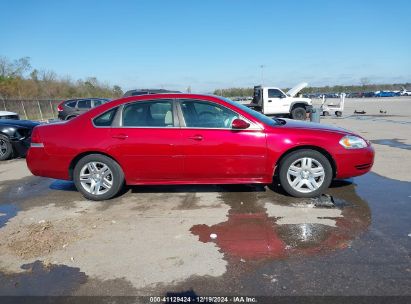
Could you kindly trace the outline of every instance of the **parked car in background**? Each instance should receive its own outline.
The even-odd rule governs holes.
[[[42,125],[35,128],[32,135],[32,143],[27,155],[27,165],[34,175],[74,181],[77,188],[87,199],[102,200],[112,198],[120,192],[124,185],[195,184],[270,184],[279,182],[286,192],[297,197],[312,197],[320,195],[328,188],[333,178],[347,178],[364,174],[373,166],[374,152],[370,142],[351,132],[334,126],[284,119],[273,119],[231,100],[216,96],[189,94],[156,94],[122,98],[93,109],[77,118],[66,123]]]
[[[83,98],[79,99],[72,99],[64,101],[59,104],[57,108],[58,112],[58,118],[62,120],[69,120],[78,116],[81,114],[86,112],[93,108],[110,101],[110,99],[104,98]]]
[[[362,96],[367,98],[374,97],[375,97],[375,92],[364,92],[362,95]]]
[[[346,97],[351,98],[360,98],[364,97],[362,92],[350,92],[352,93],[348,93],[346,96]]]
[[[182,93],[179,91],[174,91],[163,89],[133,89],[135,90],[130,90],[125,93],[124,93],[123,97],[137,96],[141,95],[154,94],[176,93]]]
[[[10,119],[19,120],[19,116],[18,114],[14,112],[4,111],[0,111],[0,120],[3,119]]]
[[[31,135],[33,128],[39,124],[38,122],[28,121],[29,120],[7,119],[0,119],[0,161],[6,160],[15,157],[24,157],[30,145]]]
[[[392,97],[396,96],[396,93],[391,91],[376,91],[375,93],[375,97]]]
[[[403,96],[411,96],[411,91],[410,90],[402,89],[404,90],[400,91],[400,95]]]

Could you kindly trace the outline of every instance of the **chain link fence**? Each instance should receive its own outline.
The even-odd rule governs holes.
[[[57,118],[58,113],[57,108],[58,104],[64,100],[48,99],[0,99],[0,110],[14,112],[18,113],[21,119],[35,120],[44,121]]]

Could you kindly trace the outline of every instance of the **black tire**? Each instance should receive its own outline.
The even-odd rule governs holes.
[[[330,116],[330,113],[328,111],[324,111],[323,114],[323,116]]]
[[[65,119],[68,120],[70,120],[76,118],[74,117],[78,117],[74,115],[73,116],[69,116]]]
[[[98,201],[103,200],[107,200],[112,198],[120,192],[124,186],[124,174],[121,168],[118,163],[109,157],[101,154],[89,154],[80,159],[77,163],[74,168],[73,175],[73,179],[76,187],[79,192],[83,194],[83,196],[90,200]],[[105,164],[111,170],[112,174],[112,185],[110,189],[106,192],[102,194],[97,195],[89,192],[84,188],[80,181],[80,173],[82,168],[89,162],[97,162]]]
[[[279,165],[279,170],[278,174],[280,183],[285,192],[292,196],[305,198],[314,197],[321,195],[328,188],[331,183],[333,175],[332,167],[328,159],[321,153],[317,151],[309,149],[304,149],[292,152],[282,159]],[[320,163],[324,170],[324,178],[321,186],[317,189],[311,192],[306,193],[295,190],[290,184],[287,177],[287,172],[291,165],[296,161],[304,157],[308,157],[313,159]]]
[[[8,137],[4,135],[0,135],[0,161],[6,160],[10,159],[13,155],[13,148],[10,142]]]
[[[342,116],[342,112],[340,111],[336,111],[335,114],[337,117],[341,117]]]
[[[295,107],[291,112],[291,118],[297,120],[306,120],[306,112],[305,108],[301,107]]]

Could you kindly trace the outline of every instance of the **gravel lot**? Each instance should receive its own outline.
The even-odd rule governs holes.
[[[371,99],[347,99],[343,118],[330,117],[322,118],[321,123],[337,125],[354,131],[371,140],[376,150],[375,164],[372,173],[351,180],[335,182],[328,192],[335,204],[329,205],[330,199],[298,199],[287,197],[278,189],[260,186],[174,186],[132,187],[121,197],[105,202],[86,201],[75,189],[72,183],[31,176],[23,158],[0,163],[0,295],[163,295],[190,291],[198,295],[247,295],[251,296],[296,295],[411,295],[411,101],[411,97]],[[354,115],[354,110],[366,110],[366,115]]]

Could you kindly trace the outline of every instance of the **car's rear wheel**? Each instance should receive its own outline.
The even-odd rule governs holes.
[[[337,117],[341,117],[342,116],[342,112],[340,111],[336,111],[335,114]]]
[[[13,149],[11,144],[9,140],[6,136],[2,135],[0,135],[0,161],[5,160],[6,160],[12,157],[13,153]]]
[[[291,111],[291,115],[292,119],[299,120],[306,120],[306,112],[305,108],[301,107],[296,107]]]
[[[333,171],[329,160],[321,153],[317,151],[308,149],[294,151],[286,156],[281,162],[279,166],[279,178],[282,188],[289,194],[296,197],[313,197],[321,195],[329,186],[332,180]]]
[[[75,166],[73,173],[73,177],[76,187],[87,199],[94,200],[106,200],[111,198],[118,194],[124,185],[124,173],[118,163],[109,157],[99,154],[90,154],[80,159]]]

